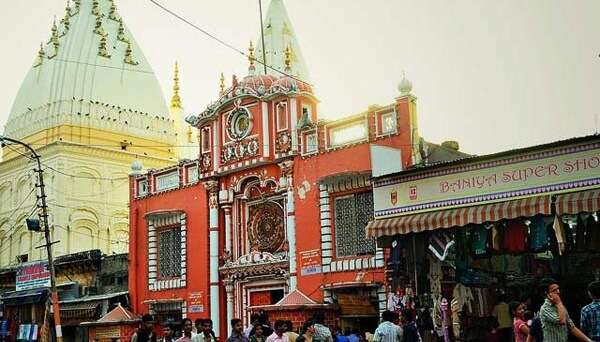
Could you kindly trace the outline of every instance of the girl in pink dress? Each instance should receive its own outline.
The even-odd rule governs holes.
[[[514,302],[510,302],[509,307],[510,311],[513,317],[513,327],[515,342],[526,342],[529,334],[529,328],[524,318],[524,315],[526,307],[524,303]]]

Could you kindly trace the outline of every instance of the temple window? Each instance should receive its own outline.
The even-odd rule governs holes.
[[[174,171],[160,175],[156,176],[156,191],[163,191],[171,189],[176,188],[179,186],[179,174],[178,170],[174,170]]]
[[[182,258],[181,247],[181,230],[179,225],[165,229],[161,229],[158,234],[158,272],[160,278],[169,278],[181,276],[181,262]]]
[[[148,180],[149,179],[145,178],[137,181],[137,195],[140,196],[144,196],[148,194]]]
[[[343,257],[373,254],[375,253],[375,239],[366,237],[365,228],[369,221],[373,219],[373,195],[371,191],[368,191],[342,196],[335,198],[334,217],[335,250],[337,257]]]
[[[387,112],[389,113],[384,113],[380,115],[381,125],[380,135],[382,135],[391,134],[396,132],[396,116],[394,112]]]

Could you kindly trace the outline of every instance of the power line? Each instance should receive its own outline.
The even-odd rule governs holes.
[[[68,174],[68,173],[61,171],[45,163],[40,161],[40,163],[46,167],[44,170],[48,170],[48,169],[52,171],[68,177],[85,179],[113,181],[118,180],[124,180],[129,178],[128,176],[111,178],[105,177],[100,177],[88,176]],[[33,161],[36,159],[23,153],[14,148],[10,144],[4,145],[14,152]],[[42,145],[45,146],[47,145]]]
[[[247,58],[251,57],[243,51],[228,43],[195,24],[173,11],[164,6],[155,0],[148,0],[152,3],[167,13],[199,31],[210,38],[218,42],[224,46],[238,53]],[[297,77],[287,73],[267,64],[266,65],[266,61],[261,61],[258,59],[254,59],[259,63],[272,70],[283,75],[310,86],[312,86],[311,84]],[[263,43],[263,50],[265,50],[265,47]]]

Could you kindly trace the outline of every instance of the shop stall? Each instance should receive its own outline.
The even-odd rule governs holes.
[[[416,168],[374,180],[375,219],[367,227],[368,235],[378,237],[378,245],[387,247],[388,309],[412,308],[418,313],[425,340],[441,340],[480,341],[497,319],[501,328],[512,322],[506,319],[507,301],[525,302],[534,314],[544,299],[538,285],[543,278],[551,277],[560,281],[563,299],[572,317],[576,319],[582,306],[589,302],[585,289],[589,282],[600,278],[600,136],[591,136],[441,164]]]

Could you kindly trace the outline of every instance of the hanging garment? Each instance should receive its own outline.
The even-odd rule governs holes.
[[[491,239],[490,248],[492,252],[501,252],[502,250],[502,235],[503,227],[501,223],[498,222],[493,224],[492,225],[490,229],[491,231]]]
[[[394,240],[392,241],[392,245],[390,259],[390,263],[389,263],[392,273],[393,280],[399,278],[402,272],[403,267],[402,266],[402,251],[403,245],[400,236],[395,236]]]
[[[488,256],[488,230],[483,226],[476,226],[471,232],[471,252],[474,258],[483,258]]]
[[[588,235],[587,226],[584,221],[582,213],[577,217],[577,221],[575,229],[575,251],[582,252],[588,250]]]
[[[588,246],[590,250],[596,251],[600,250],[600,222],[598,214],[594,215],[590,214],[585,223],[587,228],[588,236]]]
[[[527,227],[522,220],[517,219],[508,221],[506,229],[504,233],[503,247],[507,252],[514,253],[523,253],[526,249],[527,231]]]
[[[529,247],[530,251],[537,253],[545,251],[548,249],[548,239],[547,230],[544,218],[542,215],[537,215],[531,219],[531,222],[529,226]]]
[[[566,233],[566,229],[560,218],[556,215],[555,218],[553,225],[553,230],[554,230],[558,246],[558,249],[559,255],[563,255],[565,253],[567,241]]]
[[[455,243],[450,233],[442,231],[438,231],[432,233],[429,239],[429,249],[440,261],[445,261],[449,253],[450,249]]]

